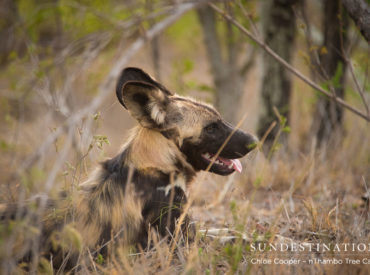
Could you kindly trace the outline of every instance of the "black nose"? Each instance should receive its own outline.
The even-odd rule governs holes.
[[[257,138],[252,135],[245,133],[241,130],[237,130],[232,136],[229,141],[224,148],[221,153],[221,156],[232,159],[239,158],[243,157],[244,156],[249,152],[256,148],[258,140]]]

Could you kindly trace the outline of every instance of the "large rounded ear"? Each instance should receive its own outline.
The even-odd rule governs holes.
[[[126,84],[127,82],[131,81],[142,82],[150,84],[160,90],[167,95],[173,95],[173,93],[171,92],[165,87],[150,77],[150,75],[138,68],[132,67],[128,67],[124,69],[123,69],[120,76],[116,86],[116,94],[119,101],[127,110],[127,107],[123,101],[122,92],[123,92],[123,88]]]
[[[132,116],[144,127],[150,128],[161,129],[167,128],[168,121],[166,121],[167,114],[170,101],[169,97],[161,90],[151,84],[145,82],[129,81],[122,88],[122,95],[121,99],[124,105]]]
[[[143,127],[159,129],[166,129],[169,125],[168,118],[172,116],[168,115],[171,94],[165,87],[154,80],[142,70],[135,68],[126,68],[122,73],[118,83],[116,91],[117,97],[120,102],[129,112]]]

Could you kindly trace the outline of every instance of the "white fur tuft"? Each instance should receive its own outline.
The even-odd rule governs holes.
[[[161,187],[157,187],[157,190],[164,191],[166,196],[168,195],[172,187],[179,187],[185,194],[187,190],[186,186],[186,182],[184,178],[185,177],[179,176],[172,185],[171,183],[166,186]]]
[[[156,104],[151,104],[151,117],[155,122],[159,124],[163,124],[165,121],[165,112],[161,110],[159,106]]]

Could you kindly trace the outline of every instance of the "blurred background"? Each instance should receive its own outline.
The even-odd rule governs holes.
[[[368,26],[361,25],[361,17],[369,6],[369,1],[361,0],[262,0],[208,1],[238,22],[258,40],[262,41],[285,61],[328,93],[336,95],[361,113],[362,117],[325,96],[290,73],[285,66],[266,53],[262,47],[209,5],[198,2],[169,0],[108,0],[1,0],[0,6],[0,202],[15,202],[30,199],[37,193],[52,196],[62,189],[71,190],[84,180],[97,163],[118,153],[128,131],[136,123],[115,99],[115,86],[120,70],[128,66],[141,67],[174,92],[213,104],[227,120],[235,124],[242,121],[241,128],[258,136],[263,142],[262,149],[251,154],[242,162],[245,167],[242,174],[227,178],[211,175],[204,176],[195,185],[198,191],[192,214],[202,225],[236,225],[232,214],[238,204],[244,230],[272,231],[270,226],[280,226],[274,231],[298,239],[316,238],[318,231],[339,238],[368,238],[370,229],[368,208],[370,165],[369,93],[370,87],[370,54]],[[333,220],[333,208],[337,214]]]

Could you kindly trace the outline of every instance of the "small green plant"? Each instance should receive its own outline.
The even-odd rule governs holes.
[[[101,135],[94,135],[93,137],[94,145],[95,143],[97,147],[101,150],[103,149],[103,145],[105,144],[109,145],[110,144],[108,139],[107,136]]]

